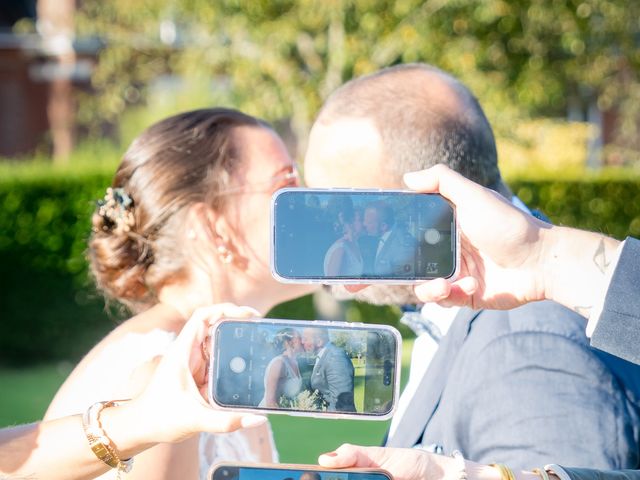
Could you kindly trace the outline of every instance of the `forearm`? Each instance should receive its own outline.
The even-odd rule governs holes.
[[[0,478],[16,479],[21,478],[61,480],[76,480],[93,478],[107,471],[109,467],[98,459],[91,450],[83,430],[81,416],[77,415],[69,417],[7,429],[0,432]]]
[[[606,291],[606,271],[620,242],[601,234],[563,227],[554,227],[543,232],[544,245],[542,259],[544,264],[540,266],[543,270],[546,299],[555,301],[571,309],[588,318],[595,303],[603,298]]]
[[[3,475],[10,479],[27,477],[31,479],[66,480],[78,480],[94,478],[110,469],[107,465],[97,458],[91,450],[83,428],[81,415],[75,415],[58,419],[7,429],[0,431],[0,479]],[[154,444],[146,440],[138,422],[139,413],[129,405],[105,409],[103,416],[103,426],[122,458],[128,458]]]

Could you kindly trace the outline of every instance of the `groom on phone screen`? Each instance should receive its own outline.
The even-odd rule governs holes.
[[[315,353],[316,358],[310,381],[312,390],[317,390],[327,403],[327,410],[332,411],[355,412],[354,395],[354,366],[344,350],[331,343],[326,330],[317,328],[305,328],[302,334],[302,341],[305,351]]]

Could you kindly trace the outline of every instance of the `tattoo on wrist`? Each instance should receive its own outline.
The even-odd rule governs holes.
[[[573,309],[575,312],[587,318],[590,316],[591,311],[593,307],[591,306],[574,306]]]
[[[607,261],[606,254],[605,244],[604,239],[601,239],[597,249],[593,257],[593,261],[596,266],[603,275],[605,274],[607,268],[610,264],[611,260]]]

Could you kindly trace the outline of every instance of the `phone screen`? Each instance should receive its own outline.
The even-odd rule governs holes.
[[[219,324],[213,337],[213,365],[210,370],[211,399],[223,407],[318,413],[342,413],[377,417],[389,414],[392,410],[399,379],[397,371],[398,337],[391,328],[373,325],[358,326],[344,323],[337,326],[299,321],[253,321],[229,320]]]
[[[211,480],[390,480],[389,476],[383,472],[369,471],[355,472],[317,469],[309,470],[281,467],[272,468],[264,467],[234,466],[230,467],[224,466],[219,466],[212,473]]]
[[[287,189],[275,194],[273,202],[273,244],[272,269],[279,277],[289,280],[399,280],[410,281],[452,276],[456,269],[456,244],[454,207],[440,195],[395,191],[358,191]]]

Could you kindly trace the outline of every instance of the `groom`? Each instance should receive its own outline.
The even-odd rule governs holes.
[[[308,353],[313,353],[317,356],[311,377],[311,390],[317,390],[328,404],[328,411],[334,411],[355,412],[354,395],[354,366],[344,350],[331,343],[327,331],[323,329],[313,328],[305,328],[302,337],[303,346]]]
[[[537,302],[509,311],[440,308],[427,304],[417,316],[425,331],[415,340],[410,377],[391,424],[387,446],[420,448],[450,454],[457,450],[469,459],[482,463],[506,463],[512,468],[525,469],[554,462],[603,469],[637,468],[640,448],[640,412],[633,387],[637,374],[628,366],[617,365],[590,347],[584,332],[584,318],[553,302]],[[329,97],[311,131],[305,163],[305,181],[311,187],[402,189],[402,174],[441,162],[517,204],[500,175],[494,137],[486,117],[472,93],[456,79],[432,67],[420,64],[395,66],[349,82]],[[415,303],[412,288],[376,284],[358,294],[375,303]]]
[[[376,275],[385,276],[413,276],[415,268],[415,257],[416,241],[411,234],[396,223],[393,209],[388,205],[382,202],[377,202],[370,205],[365,209],[363,223],[365,230],[369,236],[377,239],[373,264],[373,270]]]

